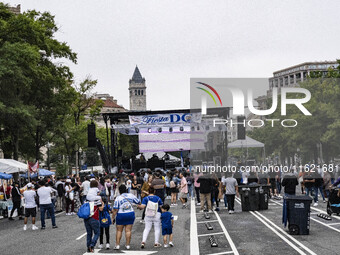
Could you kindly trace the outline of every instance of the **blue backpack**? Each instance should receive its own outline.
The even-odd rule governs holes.
[[[110,214],[107,210],[102,210],[104,211],[100,212],[99,219],[100,217],[100,227],[101,227],[105,228],[110,226],[112,224]]]
[[[90,205],[87,201],[87,203],[84,203],[79,209],[77,214],[79,218],[88,219],[90,217],[91,213],[91,210]]]

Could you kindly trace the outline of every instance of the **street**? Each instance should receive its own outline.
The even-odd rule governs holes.
[[[320,213],[326,213],[326,203],[320,202],[318,207],[311,207],[311,213],[310,234],[294,236],[288,234],[288,230],[283,228],[282,222],[282,200],[269,200],[269,210],[250,212],[241,212],[240,201],[237,197],[235,203],[235,214],[230,215],[224,207],[218,212],[209,213],[210,219],[205,219],[204,214],[199,212],[199,207],[195,206],[195,201],[191,200],[190,208],[184,209],[179,205],[170,209],[175,217],[174,234],[174,248],[153,248],[154,236],[153,231],[150,232],[146,246],[144,250],[140,249],[140,245],[144,224],[140,223],[141,211],[136,211],[136,219],[133,229],[131,250],[127,251],[124,246],[124,236],[121,243],[121,251],[112,250],[115,243],[115,226],[111,226],[110,233],[110,249],[95,250],[96,253],[115,254],[190,254],[255,254],[330,254],[337,254],[340,247],[338,240],[340,232],[340,217],[333,215],[331,221],[326,221],[316,215]],[[63,213],[59,213],[56,218],[58,229],[52,229],[50,220],[45,221],[47,226],[45,230],[32,231],[29,225],[28,231],[23,231],[23,221],[16,220],[12,222],[5,219],[0,220],[0,232],[1,254],[29,254],[33,253],[46,254],[86,254],[86,234],[83,221],[76,216],[67,216]],[[213,234],[219,247],[210,247],[209,238]],[[205,223],[209,222],[214,230],[208,230]],[[40,226],[39,219],[36,226]]]

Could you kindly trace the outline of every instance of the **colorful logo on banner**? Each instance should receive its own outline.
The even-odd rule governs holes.
[[[168,124],[182,124],[195,122],[200,123],[201,121],[201,114],[199,113],[173,113],[171,114],[161,114],[149,115],[133,116],[129,116],[129,120],[131,125],[149,125]]]

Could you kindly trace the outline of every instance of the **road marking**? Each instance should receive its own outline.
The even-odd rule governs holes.
[[[315,218],[310,217],[310,219],[316,221],[314,222],[318,222],[318,223],[323,225],[335,231],[340,233],[340,230],[331,226],[332,225],[336,223],[327,224],[318,220],[314,219]],[[325,212],[320,209],[315,208],[311,207],[311,209],[313,209],[322,213],[327,213]],[[278,203],[279,204],[282,206],[283,206],[282,204]],[[336,217],[335,215],[334,217]],[[338,216],[337,218],[339,218]],[[340,224],[339,222],[338,224]]]
[[[208,255],[217,255],[230,254],[235,253],[233,251],[229,251],[227,252],[223,252],[215,253],[205,254]]]
[[[220,217],[216,211],[214,211],[214,212],[219,223],[230,245],[232,250],[235,255],[239,255],[238,251],[230,236],[223,223]]]
[[[87,233],[85,233],[83,234],[77,238],[75,239],[78,240],[79,240],[85,236],[86,236]]]
[[[172,216],[174,217],[174,221],[176,221],[178,218],[178,216],[176,215]]]
[[[278,236],[290,246],[300,254],[305,255],[307,254],[303,252],[303,251],[296,246],[290,241],[282,235],[271,226],[265,221],[260,217],[253,212],[251,210],[250,213],[254,216],[260,221],[273,232]]]
[[[56,213],[55,216],[57,216],[64,213],[65,212],[59,212],[61,213]]]
[[[139,251],[123,250],[119,250],[124,253],[122,254],[135,255],[146,255],[158,253],[158,251]],[[91,253],[87,252],[82,255],[98,254],[115,255],[118,253],[99,253],[100,249],[94,249],[94,253]]]
[[[216,232],[218,233],[214,233],[202,234],[198,235],[198,237],[208,236],[215,235],[221,235],[225,233],[223,232]]]
[[[199,245],[198,240],[197,223],[196,214],[195,201],[193,200],[191,200],[191,208],[190,227],[190,255],[199,255]]]
[[[256,211],[255,210],[255,214],[256,214],[261,217],[282,233],[287,236],[287,237],[293,241],[302,248],[311,254],[316,255],[318,255],[315,253],[307,247],[297,240],[287,233],[282,229],[276,225],[266,217],[262,214]]]
[[[293,241],[302,248],[306,250],[308,252],[313,255],[318,255],[312,251],[307,247],[297,240],[288,234],[283,230],[277,226],[262,214],[256,211],[255,212],[251,211],[249,212],[260,221],[273,232],[283,240],[290,246],[300,254],[305,255],[307,254],[289,240],[287,238],[291,239]],[[236,201],[240,204],[241,204],[240,201],[236,199]]]
[[[331,223],[326,225],[336,225],[340,224],[340,222],[336,223]]]
[[[203,221],[197,222],[197,224],[202,223],[216,222],[218,222],[218,220],[212,220],[208,221]]]
[[[340,233],[340,230],[333,227],[328,224],[322,222],[316,219],[312,218],[310,219],[313,220],[331,229],[335,231]]]
[[[328,214],[327,212],[322,210],[318,208],[316,208],[312,206],[310,208],[321,213]],[[335,215],[331,216],[336,219],[340,220],[340,217]],[[282,206],[284,206],[282,204],[275,201],[271,201],[273,202]]]

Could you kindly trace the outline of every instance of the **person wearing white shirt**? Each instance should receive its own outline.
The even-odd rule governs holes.
[[[84,203],[86,199],[86,197],[90,188],[90,184],[89,177],[87,176],[85,181],[83,182],[81,186],[82,190],[82,197],[81,202]]]
[[[36,212],[36,200],[35,202],[36,193],[32,188],[33,185],[30,183],[27,184],[27,189],[23,194],[25,201],[25,209],[24,228],[22,229],[27,230],[27,226],[28,218],[31,217],[32,217],[32,230],[36,230],[39,228],[35,226]]]
[[[48,186],[48,184],[46,181],[42,181],[40,182],[41,186],[38,190],[37,193],[39,197],[39,201],[41,214],[41,229],[45,229],[45,212],[48,211],[50,215],[52,223],[52,228],[57,228],[57,226],[55,220],[55,216],[54,207],[52,203],[51,196],[51,194],[54,190],[55,192],[57,191]]]

